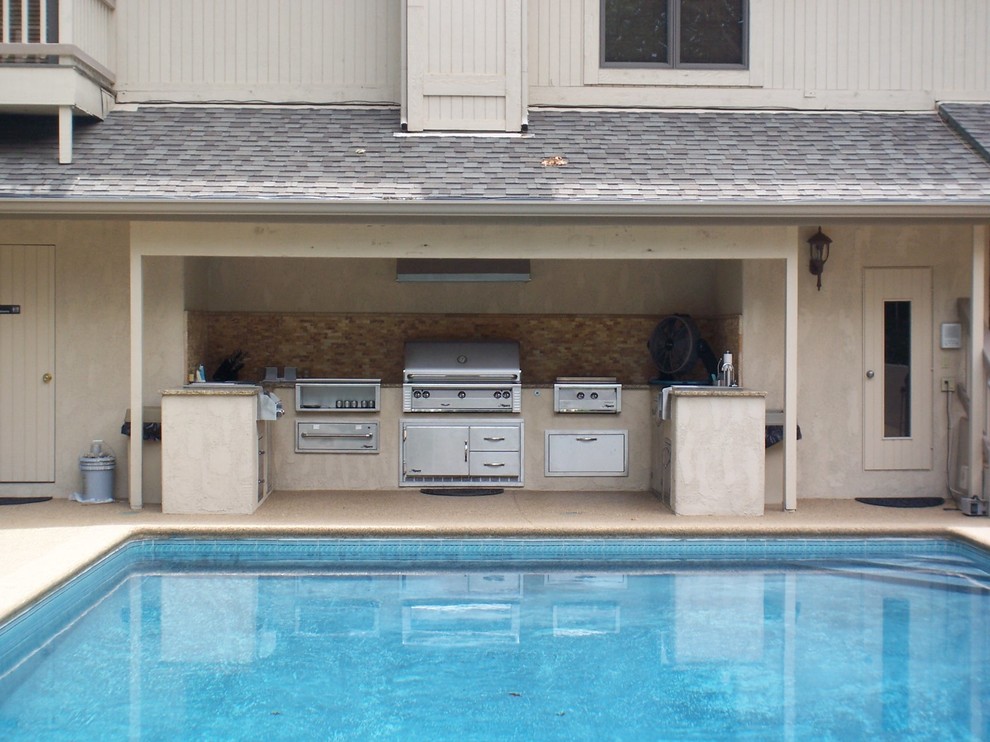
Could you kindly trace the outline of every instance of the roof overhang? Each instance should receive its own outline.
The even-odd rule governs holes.
[[[882,221],[923,222],[990,223],[990,203],[829,202],[813,203],[731,203],[705,204],[678,202],[643,202],[571,201],[559,203],[490,200],[410,201],[352,200],[344,201],[280,200],[276,202],[216,200],[179,201],[95,199],[15,199],[0,199],[0,217],[45,216],[71,218],[211,220],[218,219],[242,221],[279,220],[349,219],[496,218],[584,220],[611,220],[644,219],[678,222],[718,221],[764,223],[804,223],[816,221],[869,223]]]

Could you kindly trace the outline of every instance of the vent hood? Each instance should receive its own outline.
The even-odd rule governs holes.
[[[524,282],[530,280],[530,261],[523,259],[518,260],[506,259],[397,259],[396,281],[400,282]]]

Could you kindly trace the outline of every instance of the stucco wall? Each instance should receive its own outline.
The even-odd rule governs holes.
[[[529,282],[493,284],[461,283],[396,283],[394,259],[212,258],[195,262],[205,267],[207,288],[189,296],[194,303],[187,308],[219,311],[348,312],[432,313],[440,311],[495,314],[651,314],[681,312],[703,315],[739,313],[739,293],[725,287],[739,285],[739,261],[728,260],[716,271],[717,263],[692,260],[664,261],[620,260],[532,260]]]
[[[670,310],[731,312],[741,304],[746,362],[744,383],[766,390],[769,409],[782,406],[784,269],[782,260],[677,261],[625,259],[629,252],[667,243],[687,252],[693,242],[710,251],[709,233],[730,235],[725,244],[749,244],[763,238],[760,228],[725,230],[656,229],[649,235],[593,229],[538,233],[515,226],[508,228],[507,244],[516,245],[526,234],[537,252],[546,233],[560,256],[567,250],[624,255],[616,262],[535,258],[533,282],[517,288],[500,287],[517,295],[478,291],[477,286],[413,287],[408,295],[397,295],[390,260],[381,255],[364,262],[353,256],[358,249],[382,249],[371,242],[351,244],[351,254],[339,259],[263,258],[223,260],[216,258],[147,257],[145,283],[145,404],[159,404],[158,390],[183,381],[184,305],[219,305],[224,309],[359,311],[521,311],[653,312]],[[934,279],[934,326],[957,320],[955,300],[969,293],[972,234],[970,228],[926,226],[823,226],[834,242],[820,293],[804,265],[805,243],[814,226],[800,232],[798,422],[805,437],[798,444],[798,498],[853,497],[864,494],[944,494],[947,431],[944,395],[934,391],[934,465],[930,471],[864,472],[862,460],[862,316],[863,268],[871,266],[931,265]],[[77,457],[93,438],[104,438],[118,453],[117,497],[125,497],[127,441],[118,431],[128,402],[128,225],[120,221],[0,221],[5,243],[56,245],[56,379],[57,455],[55,485],[3,485],[3,494],[66,496],[81,486]],[[184,237],[183,224],[171,224],[160,232],[195,245],[200,233],[230,234],[229,242],[253,247],[236,228],[199,226]],[[940,351],[934,337],[934,385],[944,376],[962,377],[963,351]],[[779,449],[768,452],[767,473],[771,501],[779,501],[781,456]],[[158,444],[147,444],[146,465],[154,470]],[[144,499],[155,502],[157,492],[149,490]],[[283,236],[292,249],[293,230]],[[401,246],[392,245],[393,254],[406,254]],[[953,401],[954,423],[960,410]]]
[[[903,226],[895,227],[823,225],[824,231],[834,240],[819,292],[803,261],[799,265],[799,361],[798,422],[804,437],[798,444],[798,499],[806,498],[837,498],[870,495],[944,495],[947,446],[946,397],[937,390],[941,377],[963,378],[964,350],[939,350],[938,333],[941,323],[958,321],[956,297],[969,296],[972,232],[968,227]],[[933,377],[934,391],[933,468],[929,471],[863,471],[863,270],[868,267],[931,266],[933,274]],[[747,385],[768,390],[767,409],[783,407],[783,345],[784,267],[781,261],[751,261],[743,268],[743,332],[747,353]],[[782,453],[778,447],[767,453],[768,502],[781,502]],[[950,408],[954,426],[961,408],[953,397]],[[801,232],[802,247],[813,231],[812,227]]]
[[[55,484],[2,484],[0,490],[10,496],[36,495],[66,497],[83,487],[78,460],[93,439],[103,439],[117,455],[115,497],[126,498],[127,439],[120,431],[128,402],[129,346],[129,232],[127,222],[93,221],[16,221],[0,221],[0,239],[10,244],[50,244],[55,246],[56,333]],[[145,404],[160,405],[159,389],[174,384],[181,370],[183,344],[181,257],[153,258],[146,277],[146,350]],[[156,476],[159,455],[158,444],[146,443],[147,472],[144,480],[151,502],[160,497]]]

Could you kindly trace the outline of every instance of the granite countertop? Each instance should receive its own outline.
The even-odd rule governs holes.
[[[673,386],[669,388],[671,396],[690,397],[766,397],[768,392],[738,387],[699,386],[683,387]]]
[[[235,383],[214,383],[204,382],[185,386],[181,388],[174,388],[161,390],[161,396],[257,396],[261,390],[260,385]]]

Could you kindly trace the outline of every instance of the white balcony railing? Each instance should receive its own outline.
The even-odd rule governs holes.
[[[114,75],[110,68],[113,49],[112,21],[116,0],[0,0],[0,63],[35,64],[73,64],[102,84],[109,86],[114,83]]]

